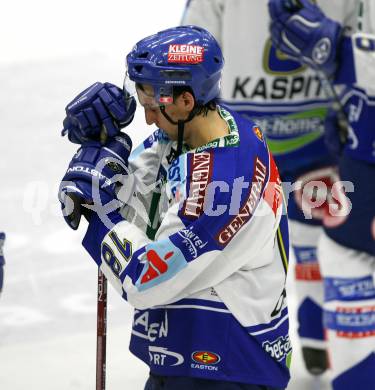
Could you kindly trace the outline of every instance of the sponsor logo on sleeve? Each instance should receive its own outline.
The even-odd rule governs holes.
[[[204,51],[204,47],[196,45],[182,44],[170,44],[168,52],[168,63],[182,63],[197,64],[203,62]]]
[[[184,203],[182,211],[184,216],[191,218],[198,218],[203,213],[205,193],[207,186],[211,180],[213,160],[213,156],[211,152],[204,152],[200,153],[194,153],[191,158],[190,169],[191,174],[190,187],[188,190],[188,197]]]
[[[177,233],[183,239],[182,243],[186,246],[190,254],[194,259],[198,257],[198,255],[199,251],[203,249],[208,243],[208,241],[203,241],[197,233],[193,231],[193,227],[183,229]]]
[[[248,196],[244,204],[240,209],[238,214],[220,231],[216,237],[216,239],[220,245],[227,245],[246,222],[248,222],[252,216],[259,202],[265,182],[267,174],[267,169],[263,162],[257,156],[254,165],[254,173],[252,179],[252,183],[250,191]]]
[[[155,250],[151,249],[146,252],[146,258],[148,262],[148,269],[143,275],[141,279],[141,284],[144,284],[165,273],[168,271],[168,260],[174,255],[174,251],[167,252],[162,259],[159,255]]]
[[[138,254],[138,259],[143,266],[143,269],[136,283],[137,288],[142,291],[170,279],[187,265],[187,262],[185,257],[179,248],[174,245],[168,238],[164,240],[160,240],[156,243],[151,243],[146,246],[146,250],[139,255]]]
[[[281,180],[279,176],[278,170],[274,160],[271,154],[269,154],[270,166],[270,170],[269,179],[266,187],[263,196],[265,200],[269,205],[273,212],[276,218],[277,212],[282,203],[282,193]]]

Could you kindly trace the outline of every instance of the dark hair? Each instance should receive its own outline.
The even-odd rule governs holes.
[[[174,100],[184,93],[185,92],[189,92],[194,97],[195,103],[194,109],[195,113],[195,115],[200,115],[207,116],[208,112],[211,111],[215,111],[217,107],[218,98],[217,100],[216,98],[211,100],[205,104],[200,104],[196,102],[193,90],[190,86],[174,86],[173,89],[173,98]]]

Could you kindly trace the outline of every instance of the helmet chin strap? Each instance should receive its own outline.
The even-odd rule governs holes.
[[[174,153],[174,159],[175,159],[180,156],[182,152],[183,140],[185,124],[186,123],[190,121],[195,117],[196,113],[196,108],[193,108],[193,109],[189,114],[188,118],[184,120],[179,119],[177,122],[172,119],[166,112],[165,110],[165,106],[160,106],[160,110],[166,119],[171,123],[178,126],[178,134],[177,145],[177,149]]]

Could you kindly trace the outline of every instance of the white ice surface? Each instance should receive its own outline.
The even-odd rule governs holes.
[[[0,302],[0,390],[40,390],[95,389],[96,312],[96,268],[80,244],[84,230],[71,231],[60,216],[60,210],[56,195],[59,182],[76,147],[60,137],[65,106],[72,97],[89,84],[97,80],[122,84],[124,56],[138,39],[161,29],[178,24],[185,0],[89,1],[71,1],[15,0],[2,7],[0,29],[1,42],[0,71],[0,229],[7,233],[5,252],[7,264],[5,286]],[[107,390],[141,390],[147,376],[147,367],[128,352],[132,310],[110,287],[109,296],[107,354]],[[314,384],[302,366],[298,344],[293,326],[294,354],[290,390],[314,389]],[[143,116],[140,109],[130,131],[136,145],[152,130],[143,124]],[[291,318],[294,314],[293,290],[290,290]],[[329,389],[325,378],[320,389]]]

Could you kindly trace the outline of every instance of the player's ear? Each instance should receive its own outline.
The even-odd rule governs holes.
[[[184,110],[185,110],[188,112],[189,112],[194,108],[195,100],[193,95],[189,92],[185,91],[179,97],[183,106]]]

